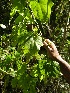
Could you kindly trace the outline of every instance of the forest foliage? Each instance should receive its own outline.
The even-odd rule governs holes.
[[[63,58],[68,62],[70,62],[70,23],[69,25],[70,19],[70,15],[69,10],[70,4],[69,6],[70,1],[68,0],[24,0],[6,0],[4,1],[0,1],[0,10],[1,8],[0,15],[1,13],[0,18],[0,84],[2,93],[46,93],[61,93],[59,92],[65,93],[70,90],[69,87],[69,85],[63,77],[63,76],[60,71],[60,68],[58,63],[50,59],[48,54],[46,50],[45,50],[43,46],[43,42],[45,38],[49,38],[51,40],[56,44],[59,51]]]

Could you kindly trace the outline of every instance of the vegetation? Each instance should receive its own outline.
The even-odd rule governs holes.
[[[68,62],[70,62],[70,28],[69,24],[70,20],[70,15],[69,11],[70,7],[70,1],[68,0],[4,0],[0,0],[0,89],[1,93],[69,93],[70,90],[69,85],[65,79],[64,78],[60,71],[60,68],[58,63],[50,59],[48,54],[46,50],[45,50],[43,46],[43,42],[45,38],[49,38],[51,40],[56,44],[59,51],[63,58]]]

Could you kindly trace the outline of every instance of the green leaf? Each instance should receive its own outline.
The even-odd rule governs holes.
[[[24,16],[20,15],[15,19],[15,24],[18,24],[23,21],[23,17]]]
[[[9,68],[10,72],[9,70],[11,76],[14,77],[16,76],[16,72],[18,72],[13,70],[15,69]]]
[[[14,7],[18,7],[16,8],[22,12],[26,4],[25,1],[27,0],[12,0],[13,6]]]
[[[70,46],[70,40],[67,40],[67,42]]]
[[[50,0],[51,1],[45,0],[40,0],[39,2],[37,1],[31,1],[29,6],[30,6],[36,18],[40,20],[41,21],[45,20],[46,22],[47,18],[50,18],[51,10],[52,5],[53,7],[53,2]]]
[[[6,61],[9,62],[11,61],[11,55],[10,54],[6,56]]]
[[[40,78],[40,81],[42,81],[44,77],[43,74]]]
[[[43,45],[42,41],[42,37],[41,37],[37,35],[33,35],[29,40],[28,38],[28,42],[27,40],[24,46],[24,53],[28,53],[27,52],[31,54],[29,55],[34,55],[39,51],[41,46]]]
[[[43,46],[42,37],[41,36],[37,36],[36,38],[36,42],[35,42],[38,50],[40,50],[40,47]]]
[[[17,10],[18,12],[17,7],[13,7],[15,8],[12,8],[10,15],[12,18],[15,14]]]
[[[30,4],[30,6],[36,18],[42,20],[43,18],[43,16],[40,5],[39,3],[35,1],[31,1]]]
[[[48,1],[48,8],[47,17],[50,18],[51,11],[52,5],[53,7],[53,2],[52,1]]]
[[[44,5],[46,5],[48,1],[49,0],[41,0],[38,2]]]

